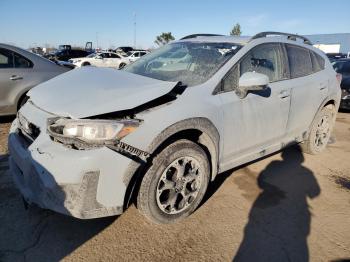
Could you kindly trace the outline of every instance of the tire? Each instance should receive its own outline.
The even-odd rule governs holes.
[[[92,65],[88,62],[84,62],[83,61],[82,66],[89,66]]]
[[[149,168],[142,180],[137,198],[137,207],[147,218],[153,222],[162,224],[171,223],[181,220],[193,213],[204,197],[209,181],[210,171],[210,167],[206,153],[200,146],[188,140],[182,139],[170,145],[158,154],[153,161],[153,165]]]
[[[119,68],[120,69],[124,68],[126,65],[125,63],[120,63]]]
[[[317,114],[310,128],[308,138],[301,145],[303,152],[314,155],[321,153],[326,147],[331,135],[334,126],[335,120],[336,111],[334,105],[328,105],[321,109]]]

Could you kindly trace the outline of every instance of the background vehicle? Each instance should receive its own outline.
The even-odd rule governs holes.
[[[81,57],[85,57],[91,53],[85,50],[64,49],[60,49],[51,54],[45,55],[46,58],[50,60],[57,61],[57,60],[62,61],[68,61],[69,59]]]
[[[340,74],[341,74],[342,78],[341,82],[342,96],[340,107],[341,109],[345,109],[350,110],[350,59],[340,59],[333,62],[333,66],[336,72]]]
[[[204,196],[209,183],[220,173],[280,150],[290,144],[301,143],[305,153],[318,154],[327,146],[340,102],[340,90],[335,71],[323,52],[313,47],[308,39],[301,36],[282,33],[265,32],[252,37],[209,36],[194,35],[166,45],[145,56],[121,70],[106,69],[86,67],[79,70],[75,70],[35,88],[29,94],[31,103],[26,103],[18,114],[18,120],[13,122],[9,136],[10,168],[17,186],[26,199],[39,205],[65,214],[83,218],[91,218],[119,214],[137,197],[137,207],[150,220],[159,223],[171,223],[187,217],[198,207]],[[183,52],[181,57],[189,56],[184,61],[176,57],[170,64],[168,58],[179,51]],[[23,139],[30,142],[29,148],[23,146]]]
[[[103,67],[119,68],[121,63],[123,60],[121,55],[116,53],[110,52],[98,52],[100,53],[95,53],[91,54],[86,57],[82,57],[73,59],[71,59],[68,61],[78,67],[92,65],[92,66]]]
[[[33,87],[58,75],[68,71],[68,69],[58,65],[53,62],[20,48],[4,44],[0,44],[0,116],[5,115],[10,115],[15,114],[20,107],[26,102],[26,93]]]
[[[127,52],[127,53],[124,58],[123,56],[122,62],[121,62],[119,67],[120,69],[126,66],[126,65],[134,62],[140,58],[150,52],[143,50],[137,50],[135,51],[131,51]]]
[[[338,59],[347,58],[347,54],[341,53],[328,53],[326,54],[328,58],[329,58],[331,62],[338,60]]]
[[[114,51],[117,53],[122,53],[120,54],[124,55],[130,51],[134,50],[133,47],[127,46],[121,46],[123,47],[119,47]]]

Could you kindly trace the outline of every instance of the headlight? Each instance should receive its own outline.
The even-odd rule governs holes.
[[[94,142],[98,144],[110,140],[119,140],[132,132],[139,126],[140,122],[139,120],[77,120],[63,119],[59,119],[48,125],[48,129],[49,133],[55,137],[68,138],[77,138],[84,141],[89,142]]]

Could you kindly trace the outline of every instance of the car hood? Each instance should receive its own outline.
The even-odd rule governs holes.
[[[37,86],[29,91],[30,100],[38,107],[46,111],[57,115],[75,118],[83,118],[124,110],[132,109],[138,106],[164,95],[170,92],[177,84],[177,82],[168,82],[154,79],[119,70],[104,68],[84,67],[80,69],[75,69]]]

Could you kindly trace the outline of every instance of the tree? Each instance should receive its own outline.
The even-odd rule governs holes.
[[[242,32],[241,31],[241,27],[239,23],[236,23],[232,29],[230,33],[231,36],[240,36]]]
[[[157,36],[155,41],[154,41],[157,45],[161,46],[166,44],[173,40],[175,40],[175,38],[173,37],[171,32],[164,33],[164,31],[161,35]]]

